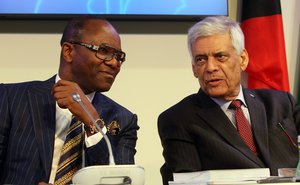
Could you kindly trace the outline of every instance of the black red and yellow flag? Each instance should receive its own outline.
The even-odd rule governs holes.
[[[248,87],[253,89],[262,88],[275,89],[280,90],[289,91],[289,84],[285,48],[283,26],[280,0],[243,0],[242,9],[242,20],[241,24],[245,37],[245,46],[249,54],[250,61],[246,71],[248,75]]]

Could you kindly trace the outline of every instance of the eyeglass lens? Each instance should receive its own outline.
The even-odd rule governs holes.
[[[100,45],[98,50],[96,54],[97,54],[97,57],[101,58],[99,59],[108,60],[112,60],[114,56],[120,63],[121,63],[125,61],[125,53],[121,51],[119,51],[114,48],[107,45]]]

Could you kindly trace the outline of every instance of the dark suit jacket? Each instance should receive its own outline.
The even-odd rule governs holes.
[[[165,162],[161,169],[164,185],[171,179],[173,172],[180,172],[219,169],[263,168],[270,168],[272,175],[277,175],[277,169],[284,167],[296,167],[298,160],[298,151],[291,141],[297,143],[297,136],[299,132],[300,118],[300,106],[296,107],[293,98],[289,93],[271,90],[251,90],[244,89],[244,97],[249,109],[253,133],[259,153],[258,157],[248,148],[239,135],[235,128],[220,107],[200,89],[199,94],[194,94],[187,97],[161,114],[158,119],[158,129],[163,149],[163,154]],[[280,127],[279,123],[283,126],[284,130]]]
[[[0,84],[0,184],[6,183],[13,184],[36,184],[41,181],[48,182],[51,169],[53,154],[55,127],[55,100],[51,93],[51,89],[55,82],[55,76],[46,81],[37,81],[14,84]],[[137,116],[107,97],[97,91],[92,102],[99,114],[104,120],[107,126],[111,121],[116,121],[119,123],[121,130],[118,135],[113,136],[106,132],[112,144],[116,164],[134,164],[134,159],[138,128],[137,123]],[[104,138],[97,145],[85,150],[86,165],[104,164],[108,164],[108,150]]]

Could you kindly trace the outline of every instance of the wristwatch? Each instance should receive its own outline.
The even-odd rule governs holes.
[[[97,123],[95,124],[98,124],[101,129],[105,126],[104,120],[102,118],[98,118],[95,122]]]
[[[95,125],[93,124],[91,124],[87,126],[91,134],[97,133],[98,131]],[[103,128],[105,124],[103,120],[103,119],[98,118],[95,122],[97,124],[98,124],[101,129]]]

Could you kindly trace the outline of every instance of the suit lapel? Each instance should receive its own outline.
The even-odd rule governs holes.
[[[102,119],[103,109],[107,109],[108,104],[103,101],[103,98],[100,97],[104,96],[100,93],[99,92],[95,92],[95,95],[93,99],[92,103],[95,108]]]
[[[266,111],[262,103],[260,103],[250,91],[246,89],[244,89],[244,97],[247,104],[250,116],[251,121],[251,125],[253,132],[255,141],[260,153],[261,153],[261,156],[265,162],[269,167],[270,165],[270,157],[269,153],[268,134],[267,121],[265,113]]]
[[[31,116],[40,154],[41,161],[45,172],[46,177],[49,178],[51,167],[52,162],[54,145],[55,125],[55,101],[51,93],[51,89],[55,81],[55,77],[53,77],[47,81],[41,82],[37,82],[33,84],[32,89],[28,90],[29,106],[31,112]]]
[[[218,105],[211,99],[201,90],[200,90],[198,94],[199,105],[200,109],[197,113],[207,124],[219,134],[222,138],[248,158],[260,166],[264,167],[264,165],[260,159],[251,151],[241,138],[236,129],[226,115]]]

